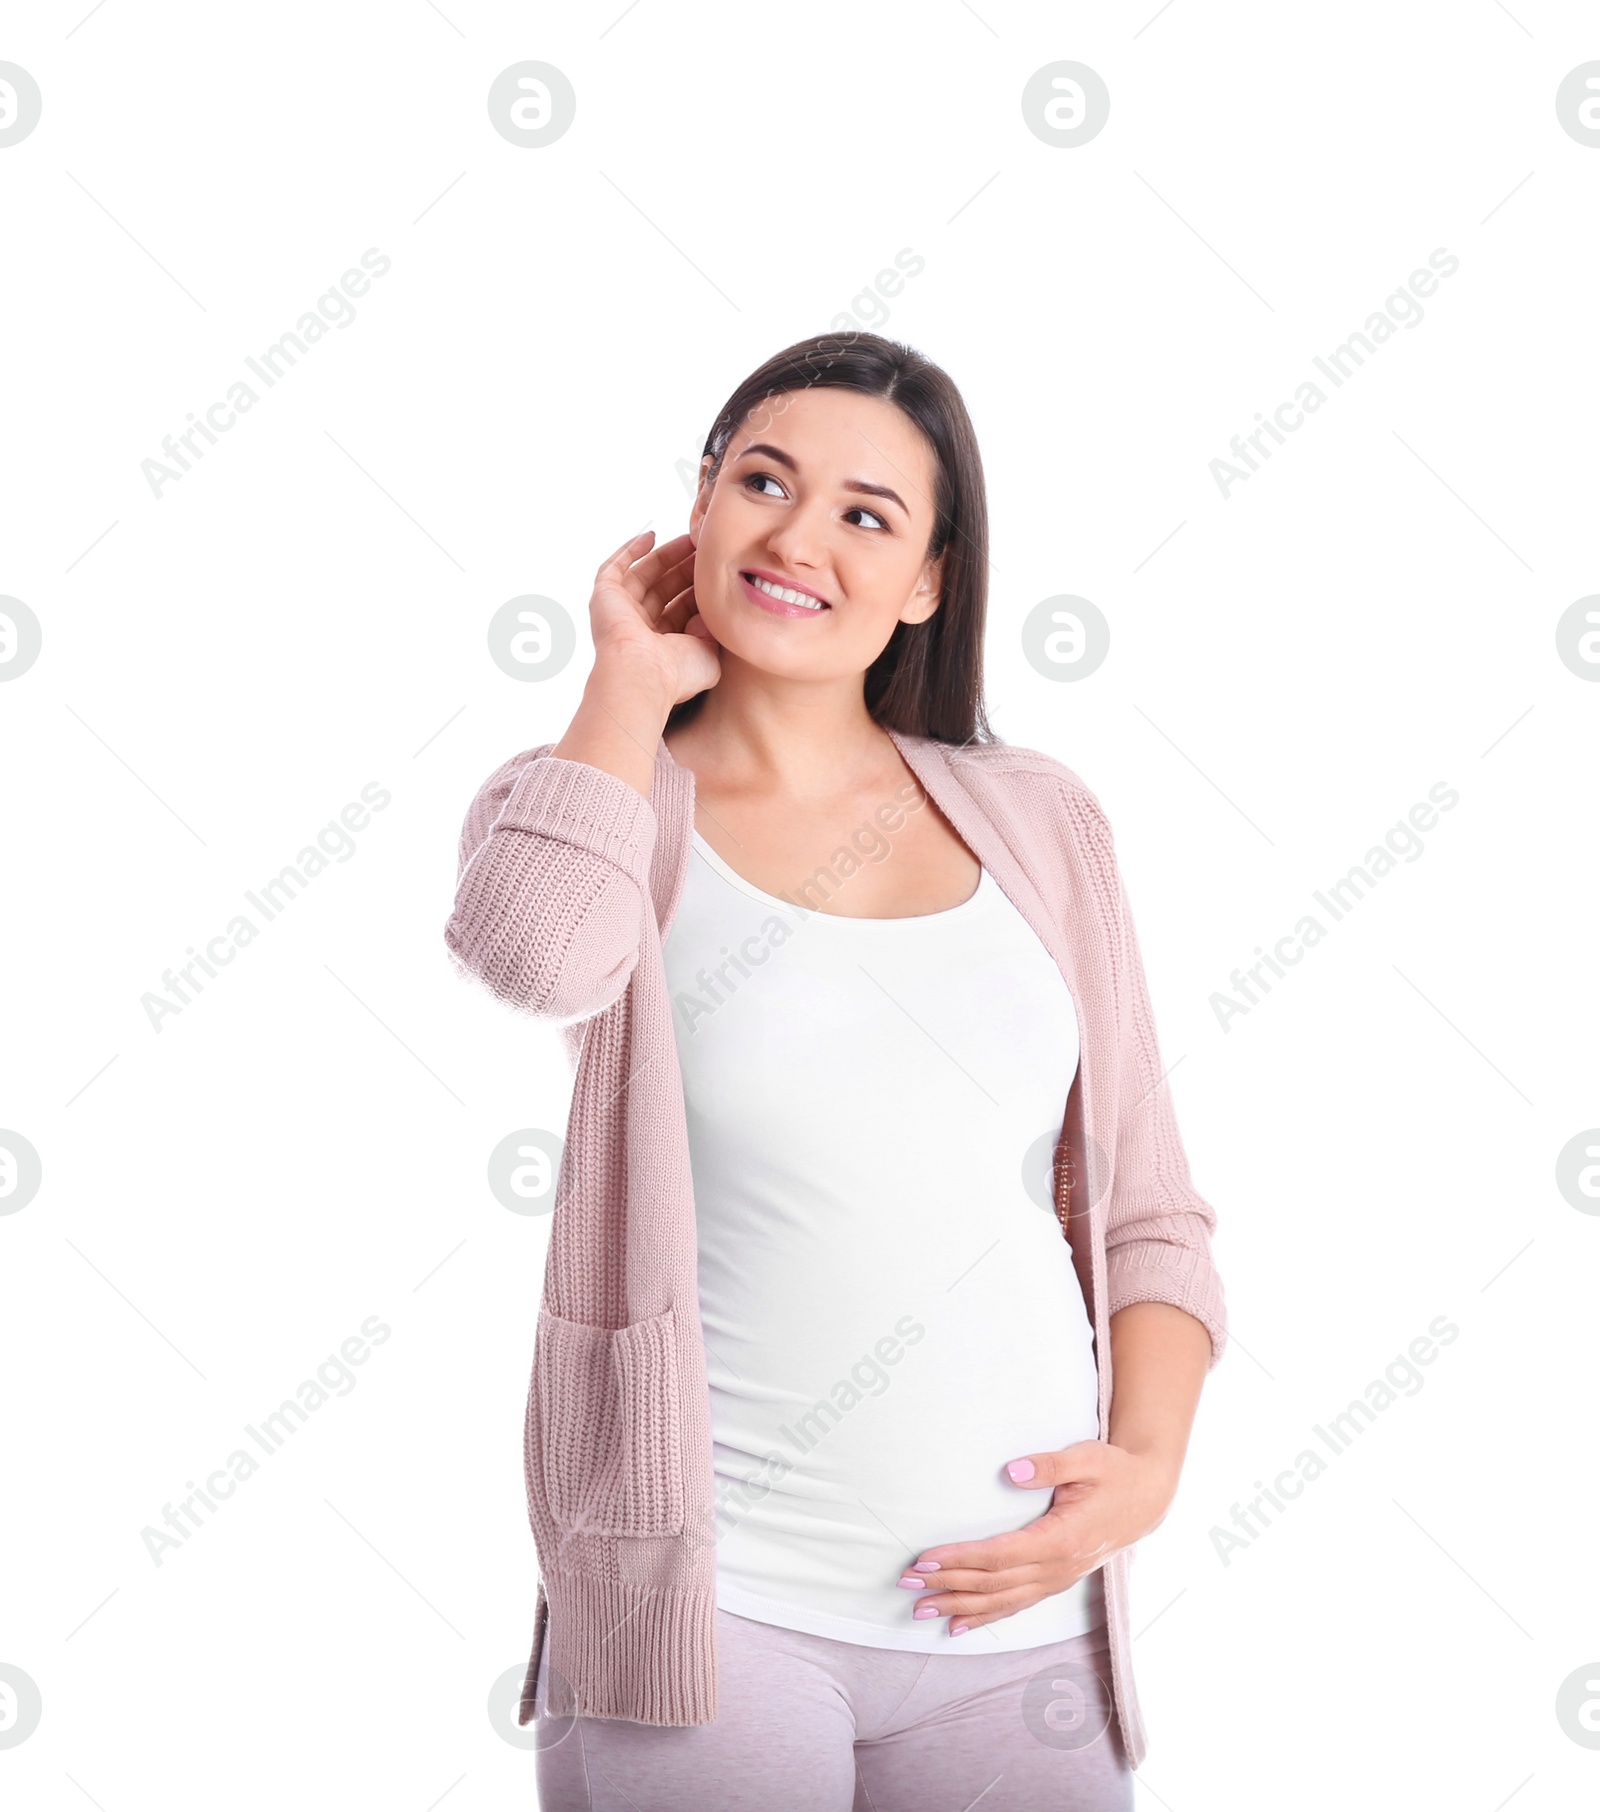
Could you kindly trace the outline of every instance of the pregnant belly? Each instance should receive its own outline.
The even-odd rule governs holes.
[[[775,1382],[756,1365],[739,1376],[714,1374],[711,1405],[716,1480],[719,1574],[756,1596],[802,1603],[839,1617],[898,1630],[906,1623],[908,1594],[895,1583],[921,1550],[937,1544],[981,1539],[1022,1528],[1049,1508],[1050,1493],[1014,1486],[1002,1468],[1022,1454],[1058,1449],[1098,1434],[1098,1386],[1089,1331],[1079,1303],[1079,1319],[1058,1313],[1048,1334],[1037,1324],[994,1331],[989,1343],[973,1343],[971,1325],[940,1316],[893,1366],[859,1365],[819,1397]]]

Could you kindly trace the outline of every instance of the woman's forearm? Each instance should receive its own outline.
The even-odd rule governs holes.
[[[581,702],[560,741],[549,751],[553,756],[594,766],[626,782],[647,799],[651,796],[658,743],[673,701],[662,694],[660,675],[645,662],[601,657],[591,672]]]
[[[1142,1300],[1123,1307],[1110,1318],[1113,1386],[1109,1434],[1110,1444],[1155,1460],[1169,1472],[1175,1490],[1211,1354],[1211,1339],[1203,1323],[1172,1304]]]

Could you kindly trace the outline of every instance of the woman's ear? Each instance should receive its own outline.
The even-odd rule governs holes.
[[[712,491],[710,476],[713,460],[712,455],[704,454],[700,463],[699,484],[690,512],[688,531],[692,543],[697,544],[700,528],[708,507]]]
[[[899,621],[919,624],[931,617],[940,604],[944,562],[944,554],[925,566],[910,600],[900,614]]]

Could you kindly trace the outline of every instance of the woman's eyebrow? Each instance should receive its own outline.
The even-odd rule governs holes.
[[[843,488],[849,491],[887,499],[897,505],[909,520],[910,512],[901,496],[891,488],[859,479],[843,480]],[[753,455],[761,455],[793,471],[799,471],[793,457],[769,443],[752,443],[741,450],[736,457],[740,459]]]

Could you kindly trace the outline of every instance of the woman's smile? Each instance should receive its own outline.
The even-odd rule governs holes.
[[[809,587],[802,586],[764,569],[746,569],[738,574],[745,596],[752,602],[773,614],[785,617],[815,617],[832,607],[828,601]]]

